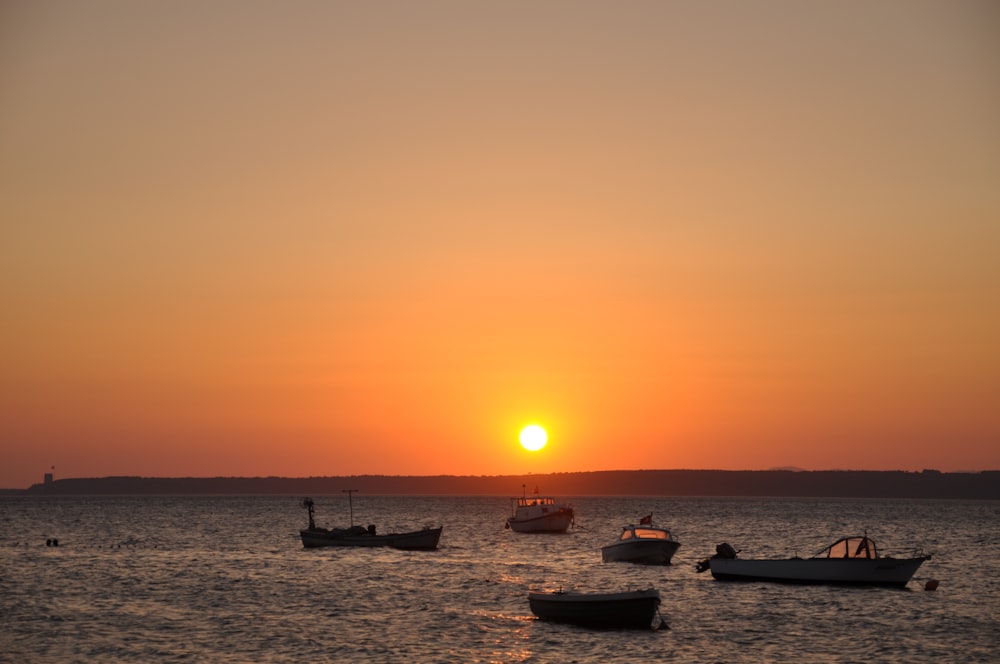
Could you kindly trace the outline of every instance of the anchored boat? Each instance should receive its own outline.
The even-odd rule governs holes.
[[[932,557],[916,550],[906,557],[881,556],[873,539],[863,535],[842,538],[808,558],[764,559],[742,559],[737,557],[737,552],[729,543],[718,544],[716,555],[698,564],[697,571],[711,570],[713,577],[720,580],[745,581],[763,581],[806,584],[830,584],[905,587],[922,563]]]
[[[681,544],[674,539],[667,528],[653,525],[651,513],[641,519],[639,525],[630,524],[624,527],[617,541],[602,548],[602,562],[627,562],[658,565],[670,565],[672,557]]]
[[[531,497],[524,495],[518,498],[512,498],[513,514],[506,519],[505,527],[519,533],[564,533],[574,522],[574,511],[571,505],[556,502],[554,498],[539,496],[537,488]]]
[[[351,507],[351,526],[347,528],[336,528],[328,529],[316,526],[314,519],[314,501],[310,498],[303,499],[302,505],[307,508],[309,521],[308,528],[299,531],[304,547],[309,548],[335,546],[362,547],[388,547],[411,550],[431,550],[437,548],[443,527],[426,527],[421,530],[399,533],[377,534],[375,525],[370,525],[366,528],[353,525],[353,506],[350,497],[354,490],[347,490]]]
[[[528,598],[530,609],[539,619],[573,624],[586,627],[605,628],[651,628],[653,619],[657,612],[661,600],[658,591],[651,589],[613,593],[583,593],[571,592],[529,593]],[[666,625],[661,620],[661,627]]]

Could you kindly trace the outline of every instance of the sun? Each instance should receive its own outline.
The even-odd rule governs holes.
[[[523,448],[529,451],[539,451],[547,445],[548,436],[545,430],[539,425],[532,424],[524,428],[520,433],[519,439]]]

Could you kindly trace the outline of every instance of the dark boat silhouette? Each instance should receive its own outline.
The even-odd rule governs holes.
[[[302,505],[308,509],[309,524],[307,528],[300,530],[301,539],[304,547],[309,548],[338,546],[347,547],[387,547],[410,550],[432,550],[437,548],[443,527],[427,527],[420,530],[400,533],[377,534],[375,525],[370,525],[366,528],[353,525],[353,505],[350,497],[354,490],[347,490],[351,507],[351,526],[347,528],[336,528],[328,529],[316,526],[314,518],[314,501],[310,498],[303,498]]]

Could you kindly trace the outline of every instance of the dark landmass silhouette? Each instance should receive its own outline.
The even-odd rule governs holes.
[[[1000,471],[959,473],[928,470],[919,472],[897,471],[808,471],[786,470],[745,471],[703,470],[620,470],[519,475],[475,476],[414,476],[360,475],[295,478],[279,477],[255,477],[167,478],[122,476],[95,478],[67,478],[36,484],[25,490],[2,490],[5,495],[45,496],[96,495],[303,495],[338,494],[346,488],[374,495],[484,495],[513,496],[522,494],[522,484],[530,494],[537,488],[542,494],[566,496],[669,496],[915,498],[940,499],[1000,499]]]

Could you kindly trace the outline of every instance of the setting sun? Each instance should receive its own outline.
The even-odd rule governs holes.
[[[548,436],[545,430],[540,426],[532,424],[526,427],[520,432],[520,443],[527,451],[537,451],[542,449],[547,443]]]

